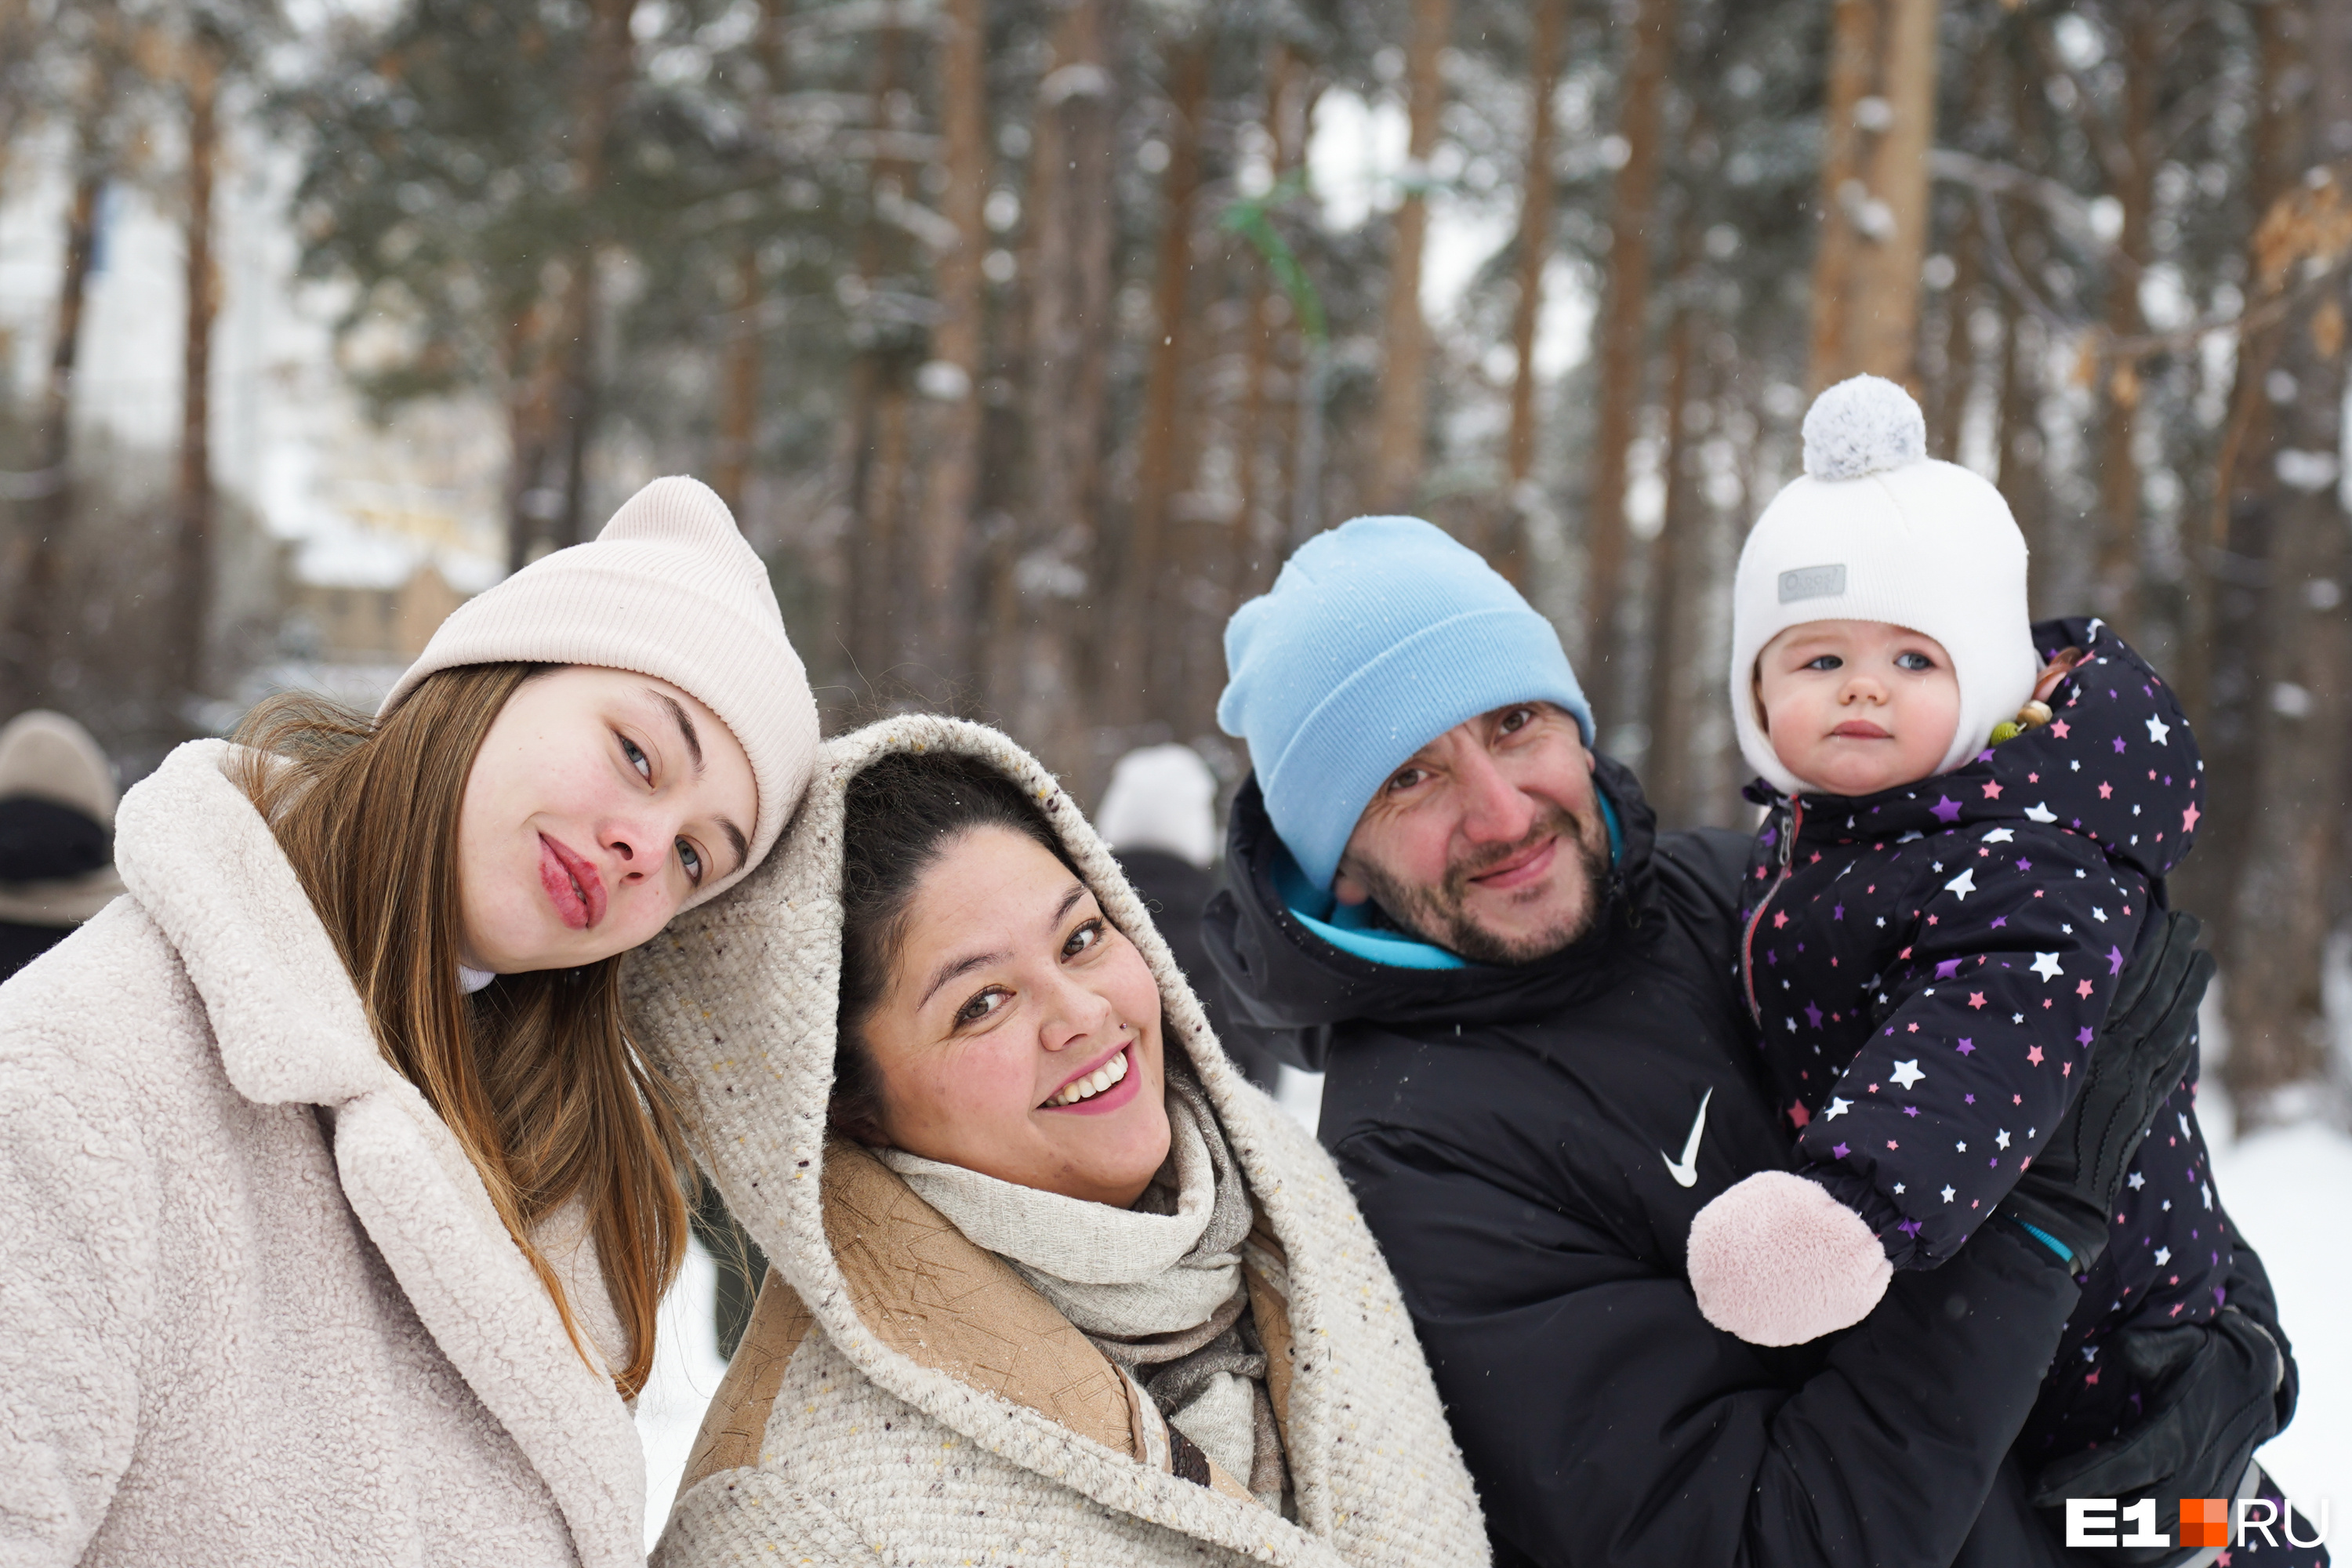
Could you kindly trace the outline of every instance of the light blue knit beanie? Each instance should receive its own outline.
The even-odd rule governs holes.
[[[1575,716],[1589,746],[1594,732],[1591,710],[1553,626],[1479,556],[1426,521],[1404,517],[1367,517],[1311,538],[1287,560],[1270,592],[1242,605],[1228,623],[1224,644],[1230,677],[1216,712],[1224,732],[1245,740],[1273,826],[1314,887],[1329,888],[1355,824],[1381,782],[1431,740],[1460,722],[1511,702],[1548,700]]]

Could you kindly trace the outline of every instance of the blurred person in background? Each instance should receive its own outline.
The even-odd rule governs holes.
[[[757,866],[796,806],[816,749],[817,714],[763,566],[709,489],[671,478],[633,497],[595,541],[547,555],[454,612],[372,717],[298,694],[264,705],[227,741],[184,744],[123,798],[115,847],[127,894],[0,990],[0,1541],[9,1564],[642,1564],[645,1468],[629,1405],[651,1373],[658,1303],[680,1268],[694,1178],[678,1115],[622,1028],[618,957]]]
[[[1188,745],[1171,743],[1131,750],[1118,761],[1097,816],[1097,828],[1150,913],[1231,1058],[1253,1082],[1272,1094],[1278,1084],[1279,1063],[1253,1038],[1239,1037],[1234,1033],[1223,981],[1210,962],[1202,938],[1201,915],[1217,885],[1213,868],[1219,835],[1215,813],[1216,780],[1205,762]]]
[[[94,740],[75,721],[57,712],[37,710],[21,714],[0,730],[0,981],[14,974],[110,902],[124,888],[113,867],[112,832],[118,795],[111,765]]]

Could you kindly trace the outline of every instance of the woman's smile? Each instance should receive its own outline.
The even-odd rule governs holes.
[[[1067,1081],[1040,1107],[1040,1110],[1070,1112],[1076,1114],[1100,1114],[1118,1110],[1134,1100],[1142,1078],[1133,1070],[1131,1042],[1118,1047],[1107,1058]]]

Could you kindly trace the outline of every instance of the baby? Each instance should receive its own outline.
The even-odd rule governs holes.
[[[1940,1265],[1989,1220],[2070,1104],[2116,985],[2200,816],[2202,763],[2169,689],[2098,620],[2027,624],[2025,544],[1999,491],[1968,469],[1927,458],[1919,408],[1892,382],[1861,376],[1824,392],[1805,419],[1805,473],[1773,500],[1748,538],[1736,576],[1731,693],[1742,752],[1766,782],[1752,796],[1770,807],[1746,879],[1741,977],[1784,1114],[1798,1134],[1798,1172],[1751,1175],[1701,1210],[1689,1238],[1689,1271],[1701,1310],[1717,1326],[1757,1344],[1795,1344],[1860,1321],[1883,1294],[1893,1269]],[[2145,1141],[2042,1398],[2062,1415],[2035,1425],[2060,1453],[2106,1438],[2130,1419],[2133,1393],[2097,1354],[2116,1327],[2202,1322],[2220,1310],[2233,1254],[2193,1111],[2194,1066]]]

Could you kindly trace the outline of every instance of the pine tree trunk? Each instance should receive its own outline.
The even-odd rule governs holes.
[[[1243,500],[1233,518],[1234,572],[1230,605],[1261,594],[1275,578],[1273,564],[1282,544],[1282,490],[1266,482],[1265,417],[1268,382],[1275,367],[1275,324],[1268,320],[1275,298],[1273,276],[1263,257],[1249,257],[1242,325],[1242,417],[1233,432],[1234,473]],[[1275,184],[1282,184],[1282,111],[1291,73],[1290,47],[1275,41],[1265,62],[1265,133],[1275,145]]]
[[[216,107],[218,68],[211,38],[200,29],[188,47],[186,67],[188,218],[186,224],[184,403],[175,500],[175,674],[184,691],[203,690],[206,647],[205,628],[212,587],[214,490],[209,463],[209,377],[211,337],[217,301],[212,237],[214,175],[217,148]]]
[[[1452,28],[1452,0],[1411,0],[1412,28],[1406,54],[1409,187],[1396,215],[1382,340],[1384,356],[1376,423],[1375,469],[1371,492],[1380,510],[1404,514],[1418,510],[1426,436],[1426,388],[1429,335],[1420,297],[1428,216],[1426,195],[1427,165],[1437,138],[1444,101],[1440,63]]]
[[[2346,284],[2338,278],[2319,299],[2291,315],[2276,362],[2296,388],[2273,413],[2278,448],[2332,458],[2325,469],[2305,457],[2300,479],[2273,471],[2267,499],[2268,571],[2261,614],[2261,687],[2252,712],[2256,764],[2251,781],[2251,821],[2225,955],[2231,1050],[2223,1070],[2242,1125],[2256,1126],[2310,1109],[2299,1100],[2326,1083],[2331,1050],[2322,995],[2322,961],[2334,903],[2329,879],[2340,861],[2347,807],[2347,744],[2352,741],[2352,614],[2344,587],[2352,574],[2352,534],[2336,480],[2345,457],[2341,415],[2347,389]],[[2306,175],[2294,196],[2323,224],[2342,221],[2352,203],[2339,173],[2326,166],[2352,130],[2352,0],[2315,0],[2307,14],[2311,89],[2300,133],[2304,158],[2321,172]]]
[[[549,514],[544,503],[551,492],[545,483],[547,463],[553,447],[556,399],[560,389],[561,366],[546,343],[553,306],[541,299],[509,325],[503,338],[506,409],[509,454],[507,487],[507,570],[510,574],[529,563],[545,533]]]
[[[25,503],[26,517],[12,553],[14,592],[7,631],[7,655],[16,689],[10,694],[16,707],[36,703],[46,691],[60,631],[56,616],[63,574],[64,541],[73,518],[73,390],[88,286],[93,262],[100,202],[111,162],[103,141],[104,93],[94,91],[77,119],[73,142],[73,184],[48,370],[42,397],[36,470],[44,477],[47,492]]]
[[[596,372],[600,321],[597,255],[593,247],[578,257],[568,287],[564,314],[572,333],[562,345],[563,373],[561,384],[560,419],[564,467],[552,546],[560,550],[583,542],[589,534],[586,489],[587,465],[600,400]]]
[[[1725,704],[1721,677],[1729,652],[1730,603],[1736,562],[1750,514],[1744,507],[1718,506],[1703,495],[1691,537],[1699,561],[1691,595],[1690,648],[1698,695],[1690,741],[1690,773],[1685,794],[1689,825],[1746,829],[1753,824],[1753,810],[1737,793],[1748,775]],[[1756,403],[1763,389],[1738,353],[1738,340],[1717,337],[1710,341],[1710,350],[1728,344],[1728,353],[1709,353],[1704,364],[1713,398],[1708,411],[1716,427],[1753,427],[1761,421]],[[1734,460],[1745,497],[1757,495],[1756,443],[1737,447]]]
[[[760,323],[763,289],[757,247],[747,243],[738,255],[735,268],[735,296],[721,373],[721,401],[718,448],[713,467],[712,487],[740,522],[756,442],[762,343]]]
[[[848,508],[848,527],[842,540],[847,602],[845,642],[856,667],[853,675],[868,699],[882,695],[898,670],[904,647],[903,617],[914,607],[905,600],[906,563],[901,512],[909,489],[905,467],[912,450],[906,424],[911,362],[906,344],[886,334],[884,323],[868,318],[856,325],[866,340],[850,367],[841,490]],[[898,273],[905,236],[883,216],[888,204],[900,197],[913,172],[908,164],[887,153],[877,153],[866,169],[866,209],[858,228],[856,269],[861,310],[884,279]],[[908,37],[892,14],[877,34],[867,110],[872,125],[883,134],[904,129],[898,121]]]
[[[1892,226],[1886,233],[1865,236],[1856,272],[1856,308],[1849,316],[1849,341],[1856,369],[1916,384],[1916,329],[1921,276],[1928,228],[1927,153],[1934,137],[1939,0],[1885,0],[1885,51],[1881,68],[1882,92],[1892,112],[1892,122],[1875,144],[1866,177],[1873,199],[1884,204]]]
[[[1986,239],[1972,194],[1961,192],[1947,249],[1954,267],[1952,281],[1944,297],[1941,368],[1926,389],[1930,456],[1956,462],[1979,373],[1974,331],[1978,309],[1985,301]],[[1983,37],[1980,56],[1973,64],[1965,112],[1969,124],[1980,125],[1991,119],[1997,92],[2003,84],[1998,66],[2002,51],[1997,32]],[[2024,144],[2013,138],[2013,149]]]
[[[2258,1125],[2293,1109],[2278,1100],[2282,1091],[2325,1079],[2328,1058],[2320,960],[2329,923],[2329,887],[2346,818],[2347,670],[2352,668],[2352,636],[2344,602],[2351,531],[2332,480],[2309,488],[2274,487],[2268,590],[2263,596],[2263,700],[2253,714],[2257,766],[2251,783],[2251,820],[2228,945],[2226,1000],[2231,1043],[2224,1074],[2243,1124]],[[2343,295],[2340,287],[2294,325],[2295,339],[2281,359],[2298,383],[2298,395],[2276,412],[2284,438],[2297,451],[2342,457],[2339,416],[2345,388]]]
[[[1524,523],[1527,488],[1533,471],[1538,437],[1538,388],[1535,345],[1541,313],[1544,274],[1551,251],[1556,176],[1553,169],[1554,109],[1569,0],[1535,0],[1529,89],[1529,129],[1517,246],[1517,289],[1511,337],[1516,358],[1507,447],[1508,490],[1498,511],[1501,535],[1493,552],[1498,569],[1517,585],[1525,585],[1528,564]]]
[[[1277,574],[1283,558],[1328,525],[1325,494],[1327,408],[1331,356],[1328,320],[1314,330],[1302,319],[1291,341],[1296,361],[1290,383],[1293,406],[1292,436],[1279,451],[1277,492],[1288,494],[1288,509],[1280,553],[1271,552],[1262,565],[1268,585]],[[1299,85],[1297,120],[1286,130],[1289,137],[1287,167],[1305,177],[1307,144],[1326,79],[1317,71]]]
[[[1964,207],[1953,231],[1950,248],[1955,267],[1953,280],[1946,294],[1941,373],[1929,389],[1929,455],[1957,463],[1968,407],[1977,381],[1973,323],[1982,270],[1980,239],[1973,206]]]
[[[1181,655],[1171,647],[1180,600],[1159,593],[1173,502],[1186,485],[1190,441],[1181,384],[1190,350],[1192,323],[1188,310],[1194,209],[1201,184],[1201,120],[1207,92],[1212,41],[1205,32],[1168,46],[1169,159],[1162,179],[1162,225],[1157,249],[1153,298],[1156,331],[1147,372],[1136,485],[1109,641],[1109,721],[1126,726],[1174,714],[1173,665],[1181,665]]]
[[[1689,568],[1694,563],[1691,539],[1701,521],[1694,515],[1691,437],[1686,410],[1693,396],[1692,363],[1699,321],[1688,300],[1678,299],[1671,328],[1666,369],[1666,440],[1664,510],[1659,533],[1651,544],[1651,645],[1647,709],[1649,741],[1643,759],[1643,784],[1663,826],[1683,826],[1689,812],[1690,740],[1694,703]],[[1685,259],[1677,264],[1687,277],[1689,224],[1685,224]]]
[[[2027,338],[2037,330],[2021,308],[2011,310],[2003,321],[1997,426],[1997,482],[2019,525],[2029,552],[2029,596],[2038,607],[2046,597],[2051,581],[2046,523],[2048,509],[2041,465],[2042,440],[2037,421],[2042,391],[2036,358]]]
[[[747,237],[735,258],[733,309],[721,364],[718,449],[713,462],[713,487],[742,527],[752,472],[758,461],[758,430],[763,360],[765,286],[757,241]],[[788,0],[763,0],[753,51],[762,74],[762,96],[753,117],[765,134],[774,134],[773,104],[787,87],[789,61],[783,32],[790,10]]]
[[[877,362],[872,365],[877,380],[871,409],[871,435],[862,467],[862,488],[856,512],[864,526],[859,542],[857,618],[851,645],[863,660],[862,675],[870,693],[897,697],[905,642],[903,590],[908,574],[902,527],[912,500],[911,393],[897,365]]]
[[[1278,568],[1286,531],[1283,521],[1286,487],[1282,481],[1282,460],[1268,451],[1269,384],[1276,369],[1277,331],[1270,318],[1276,295],[1270,268],[1263,258],[1252,256],[1247,263],[1246,313],[1244,319],[1245,365],[1240,422],[1234,433],[1240,503],[1234,525],[1238,567],[1229,599],[1234,606],[1267,590]],[[1265,74],[1265,130],[1274,148],[1272,176],[1277,187],[1289,172],[1297,137],[1292,137],[1291,97],[1303,70],[1286,44],[1278,41],[1270,47]]]
[[[1090,643],[1087,610],[1102,590],[1095,521],[1099,514],[1108,353],[1117,338],[1112,305],[1115,85],[1109,0],[1075,0],[1055,28],[1052,63],[1040,86],[1032,151],[1034,268],[1030,283],[1029,365],[1026,415],[1032,503],[1016,568],[1021,620],[1019,687],[1007,709],[1012,729],[1063,773],[1091,764],[1086,729],[1095,692],[1084,677]]]
[[[2110,342],[2137,336],[2146,329],[2139,303],[2139,285],[2153,257],[2152,225],[2156,171],[2162,153],[2157,142],[2155,99],[2160,86],[2157,21],[2147,5],[2124,6],[2123,119],[2111,161],[2123,220],[2108,282],[2105,323]],[[2108,365],[2100,448],[2101,515],[2094,583],[2095,602],[2100,613],[2131,635],[2137,630],[2143,482],[2134,449],[2141,383],[2135,359],[2116,357]]]
[[[1619,130],[1628,153],[1614,181],[1608,286],[1600,327],[1599,408],[1586,534],[1589,661],[1594,667],[1588,677],[1605,711],[1632,711],[1634,698],[1625,681],[1620,633],[1627,539],[1624,507],[1629,451],[1645,395],[1644,369],[1653,257],[1652,235],[1663,135],[1661,102],[1676,27],[1676,0],[1640,0],[1631,44],[1632,57]]]
[[[552,543],[559,549],[582,541],[587,534],[585,469],[598,408],[596,336],[600,306],[599,258],[604,238],[600,205],[604,195],[611,130],[631,71],[633,42],[629,28],[635,0],[593,0],[574,133],[573,189],[583,225],[577,253],[572,258],[555,347],[562,364],[559,408],[566,455],[562,506]]]
[[[2206,530],[2189,529],[2189,583],[2188,643],[2175,680],[2198,736],[2210,793],[2195,850],[2173,881],[2181,907],[2211,913],[2221,927],[2210,941],[2226,965],[2236,944],[2232,921],[2255,816],[2261,710],[2266,700],[2261,649],[2278,482],[2275,461],[2282,438],[2265,382],[2292,336],[2286,322],[2241,334],[2227,417],[2216,450],[2213,509]],[[2303,172],[2304,122],[2301,84],[2308,47],[2304,5],[2281,3],[2254,7],[2259,71],[2249,184],[2252,210],[2267,218],[2284,211]],[[2249,244],[2248,278],[2261,278],[2260,249]],[[2257,280],[2250,309],[2269,299]]]
[[[839,557],[835,644],[848,660],[847,677],[857,700],[870,702],[877,696],[874,682],[886,668],[888,656],[878,625],[890,617],[886,587],[889,573],[887,520],[877,521],[871,512],[880,492],[874,473],[887,390],[879,357],[870,351],[856,354],[847,367],[841,421],[833,455],[831,486],[840,503],[843,524],[834,543]],[[860,279],[870,278],[870,262],[859,267]]]
[[[930,358],[953,370],[933,379],[949,382],[932,416],[918,546],[918,627],[914,642],[935,700],[945,700],[973,666],[970,599],[962,588],[971,567],[970,523],[979,488],[983,409],[980,391],[984,374],[984,214],[989,172],[985,0],[948,0],[939,60],[942,152],[947,176],[943,213],[957,233],[954,242],[936,259],[935,284],[939,315],[931,330]]]
[[[571,187],[577,229],[569,238],[562,289],[551,304],[542,300],[509,327],[506,343],[509,377],[508,565],[510,573],[529,563],[542,542],[561,549],[586,534],[584,478],[596,410],[594,335],[599,307],[597,264],[602,241],[599,205],[604,189],[609,140],[615,110],[630,76],[633,43],[627,27],[635,0],[593,0],[578,79],[572,85],[575,119],[570,140]]]
[[[1996,481],[2020,527],[2029,552],[2029,600],[2036,614],[2045,610],[2053,582],[2048,533],[2049,507],[2042,462],[2042,446],[2039,420],[2043,390],[2041,370],[2042,326],[2005,289],[1992,291],[2002,314],[1996,417]],[[2031,52],[2021,24],[2011,21],[1997,54],[1986,63],[2005,90],[2008,141],[2015,149],[2032,146],[2046,108],[2039,74],[2028,63]],[[2025,250],[2039,212],[2025,203],[2001,203],[1995,197],[1997,224],[2020,266],[2032,266]],[[1979,227],[1977,236],[1979,256],[1990,239]]]
[[[2175,681],[2186,709],[2198,727],[2210,769],[2221,757],[2215,745],[2232,726],[2231,706],[2219,700],[2223,689],[2237,684],[2243,639],[2227,635],[2233,596],[2229,582],[2238,554],[2234,523],[2240,494],[2267,482],[2262,463],[2246,461],[2244,454],[2266,447],[2269,405],[2262,387],[2283,333],[2242,331],[2237,347],[2228,411],[2216,448],[2214,492],[2207,527],[2184,529],[2189,581],[2184,656]],[[2256,115],[2247,173],[2248,205],[2257,216],[2269,214],[2301,170],[2293,144],[2300,117],[2294,99],[2302,67],[2303,6],[2278,0],[2252,8],[2257,37]],[[2188,873],[2200,883],[2201,849]],[[2258,258],[2248,255],[2249,276],[2259,268]]]
[[[1857,118],[1860,105],[1875,89],[1882,0],[1833,0],[1822,131],[1822,181],[1818,201],[1819,236],[1812,272],[1810,367],[1811,391],[1817,393],[1835,379],[1845,360],[1853,279],[1863,236],[1854,217],[1868,192],[1863,181],[1866,135]]]
[[[1915,384],[1919,283],[1928,218],[1927,155],[1934,132],[1938,0],[1840,0],[1834,18],[1822,195],[1823,235],[1814,270],[1813,355],[1810,376],[1816,390],[1862,372]]]
[[[26,68],[34,57],[36,26],[29,0],[0,0],[0,201],[5,200],[7,174],[17,134],[27,126],[33,103],[23,77],[30,73]]]

